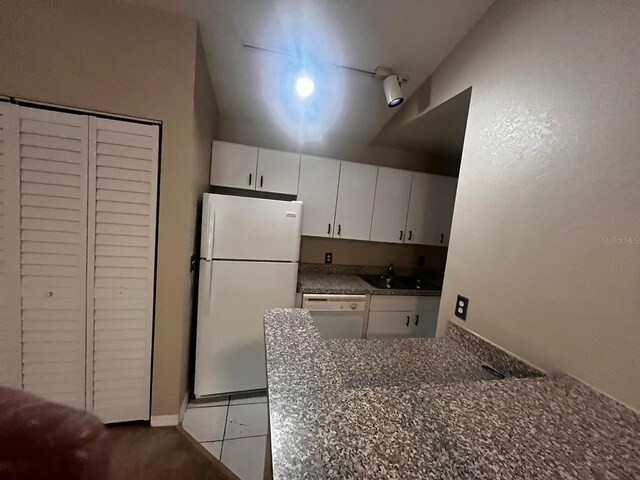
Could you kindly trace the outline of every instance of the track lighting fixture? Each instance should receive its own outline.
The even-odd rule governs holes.
[[[384,78],[383,83],[383,87],[388,107],[395,107],[403,103],[404,99],[402,92],[401,87],[400,81],[397,75],[393,74]]]

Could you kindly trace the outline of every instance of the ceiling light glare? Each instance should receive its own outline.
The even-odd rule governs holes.
[[[296,92],[298,96],[304,98],[309,96],[313,93],[315,85],[312,79],[306,76],[301,76],[296,80],[295,87]]]

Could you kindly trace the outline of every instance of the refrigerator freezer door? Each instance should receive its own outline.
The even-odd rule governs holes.
[[[217,394],[266,388],[266,369],[263,318],[267,309],[294,306],[295,300],[298,263],[213,261],[210,294],[211,309],[207,315],[207,301],[199,301],[198,309],[195,378],[195,397]]]
[[[302,202],[282,201],[221,195],[213,195],[214,222],[213,239],[213,258],[221,260],[245,260],[297,262],[299,258],[302,212]]]

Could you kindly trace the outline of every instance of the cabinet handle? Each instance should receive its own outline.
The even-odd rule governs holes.
[[[331,231],[331,225],[329,222],[328,227],[327,234],[330,235]]]
[[[441,233],[440,236],[440,243],[442,244],[444,241],[444,234]]]
[[[414,316],[416,317],[414,324],[416,326],[418,325],[419,321],[419,315]]]
[[[410,317],[408,314],[407,317],[406,325],[408,328],[410,321]]]
[[[409,231],[408,240],[411,241],[412,239],[412,232],[411,230]]]
[[[249,177],[249,184],[251,187],[252,181],[252,175],[250,172]]]
[[[399,240],[402,240],[403,236],[403,232],[401,229],[400,233]]]
[[[260,178],[260,187],[263,187],[263,175],[261,175]]]
[[[340,225],[339,223],[338,228],[337,234],[340,236],[341,234],[341,223]]]

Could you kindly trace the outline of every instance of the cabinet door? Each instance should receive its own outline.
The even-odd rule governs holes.
[[[85,355],[87,318],[86,313],[87,193],[88,116],[20,107],[19,112],[19,130],[17,138],[19,153],[17,160],[20,169],[19,230],[21,241],[19,249],[22,334],[22,383],[25,390],[42,396],[48,400],[85,409]]]
[[[375,195],[373,216],[370,240],[380,242],[403,243],[405,237],[405,228],[411,187],[412,173],[409,171],[379,167]]]
[[[0,103],[0,386],[22,389],[22,365],[21,342],[22,330],[21,323],[20,274],[19,253],[20,249],[19,188],[19,146],[17,141],[19,121],[17,114],[19,107],[5,103]]]
[[[345,239],[362,240],[369,240],[370,236],[378,166],[348,162],[341,162],[341,168],[336,211],[336,237]]]
[[[413,327],[413,322],[415,315],[413,311],[394,311],[386,312],[370,311],[369,316],[366,338],[402,338],[411,336]]]
[[[149,419],[152,329],[153,323],[158,144],[158,127],[91,117],[90,122],[89,187],[89,227],[87,316],[89,320],[88,338],[93,338],[87,349],[87,386],[88,406],[105,422],[117,422]]]
[[[414,315],[413,320],[412,336],[421,337],[435,337],[440,301],[441,297],[425,297],[417,297],[417,308]]]
[[[212,141],[212,156],[210,178],[210,185],[256,190],[256,181],[258,150],[257,147],[255,147],[219,141]]]
[[[297,195],[300,166],[300,155],[295,153],[264,149],[260,148],[258,151],[258,173],[256,189],[260,191]]]
[[[298,200],[304,203],[303,210],[302,235],[325,237],[334,237],[334,225],[340,168],[340,161],[324,158],[302,155],[301,160]]]
[[[440,190],[438,182],[439,177],[424,173],[414,172],[412,179],[411,192],[407,217],[406,228],[405,243],[420,244],[436,244],[438,240],[441,200]]]
[[[452,228],[452,222],[457,184],[457,179],[450,177],[441,177],[441,187],[440,191],[441,199],[441,205],[439,215],[439,224],[438,237],[437,241],[439,245],[449,246],[451,226]]]

